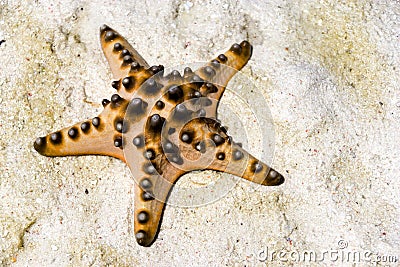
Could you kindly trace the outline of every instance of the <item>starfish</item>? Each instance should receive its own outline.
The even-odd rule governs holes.
[[[150,66],[136,50],[119,33],[104,24],[100,29],[101,47],[110,66],[114,79],[112,86],[118,92],[102,102],[104,109],[98,116],[36,139],[34,143],[34,149],[44,156],[106,155],[120,159],[128,165],[135,179],[134,202],[134,230],[136,239],[139,245],[150,246],[157,237],[164,208],[169,194],[176,180],[186,173],[197,170],[212,170],[229,173],[261,185],[273,186],[282,184],[284,180],[282,175],[244,150],[239,143],[235,143],[217,118],[218,104],[230,79],[246,65],[252,54],[252,46],[246,41],[231,46],[229,50],[194,71],[187,66],[182,76],[176,69],[165,75],[163,65]]]

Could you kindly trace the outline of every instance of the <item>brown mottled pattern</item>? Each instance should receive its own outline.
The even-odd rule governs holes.
[[[110,66],[115,80],[110,85],[118,91],[109,100],[105,99],[102,102],[104,109],[97,117],[36,139],[33,147],[41,154],[47,156],[90,155],[104,155],[118,158],[126,162],[134,175],[137,182],[135,189],[135,235],[139,245],[150,246],[156,238],[165,204],[172,187],[179,177],[190,171],[208,169],[230,173],[262,185],[281,185],[285,179],[280,174],[248,153],[228,136],[226,130],[216,118],[218,103],[230,79],[242,68],[246,65],[252,54],[252,46],[246,41],[234,45],[227,51],[196,70],[185,68],[182,76],[177,70],[165,75],[163,66],[150,66],[122,36],[104,24],[100,30],[101,46]]]

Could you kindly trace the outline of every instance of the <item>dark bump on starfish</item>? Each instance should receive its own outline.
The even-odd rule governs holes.
[[[226,134],[227,132],[227,128],[225,126],[221,126],[220,129],[220,130]]]
[[[163,118],[158,114],[153,114],[149,119],[149,125],[151,129],[155,132],[157,132],[161,130],[165,119]]]
[[[122,143],[122,138],[120,137],[118,137],[114,139],[114,146],[116,147],[120,147],[121,149],[123,144]]]
[[[125,49],[123,49],[121,53],[122,58],[123,57],[127,56],[131,56],[131,52],[130,54],[129,50]]]
[[[199,142],[194,145],[194,148],[198,151],[202,153],[205,153],[206,149],[206,145],[204,141],[201,141]]]
[[[178,80],[182,78],[182,77],[179,71],[178,70],[174,70],[170,73],[169,77],[170,75],[170,79],[174,80]]]
[[[171,142],[169,141],[167,141],[163,146],[163,148],[162,146],[164,152],[167,153],[176,153],[178,151],[178,147]]]
[[[36,139],[34,143],[34,146],[35,150],[39,151],[37,152],[42,152],[46,145],[46,138],[44,137],[40,137],[36,138]]]
[[[127,130],[128,126],[127,128],[128,123],[124,122],[124,120],[120,118],[116,118],[114,122],[114,127],[117,132],[122,133],[126,133],[128,129]]]
[[[149,72],[150,70],[153,75],[154,75],[160,72],[163,73],[164,69],[164,66],[162,65],[157,65],[159,66],[153,65],[155,66],[152,66],[149,68]]]
[[[189,119],[191,115],[191,111],[187,109],[185,105],[181,103],[181,104],[176,105],[175,109],[174,110],[173,118],[176,120],[181,121],[185,121]]]
[[[176,163],[174,164],[182,165],[183,163],[183,159],[178,155],[172,155],[170,158],[171,162]]]
[[[197,113],[198,117],[205,117],[206,116],[206,112],[205,109],[202,108],[198,110]]]
[[[148,105],[147,102],[144,101],[140,98],[135,98],[131,100],[130,107],[131,112],[132,110],[133,115],[141,115],[145,112]]]
[[[225,158],[225,153],[221,152],[219,152],[219,154],[218,152],[216,156],[218,160],[224,160]]]
[[[85,133],[89,131],[90,127],[90,123],[88,122],[83,122],[80,127],[83,132]]]
[[[215,119],[213,122],[213,127],[218,128],[221,126],[221,121],[219,119]]]
[[[78,137],[78,133],[79,133],[77,128],[75,127],[73,127],[69,129],[68,132],[68,136],[72,139],[74,139]]]
[[[244,156],[243,152],[239,150],[234,150],[232,154],[233,155],[233,159],[235,160],[239,160],[243,158]]]
[[[184,70],[184,77],[187,77],[193,75],[193,72],[191,68],[190,67],[186,67]]]
[[[177,129],[172,127],[168,129],[168,135],[170,135],[174,133],[175,133],[176,130]]]
[[[203,73],[209,78],[213,77],[216,73],[214,69],[210,66],[207,66],[203,68]]]
[[[143,171],[147,174],[151,175],[156,174],[157,170],[156,169],[151,162],[146,162],[148,163],[144,164],[143,169]]]
[[[142,230],[138,231],[135,235],[136,241],[137,239],[138,244],[143,245],[144,245],[145,239],[146,241],[147,236],[146,232]]]
[[[141,197],[143,201],[149,201],[154,199],[154,197],[152,193],[148,191],[144,191],[143,193],[142,191]]]
[[[129,55],[127,55],[123,57],[123,64],[127,65],[133,62],[133,60],[131,56]]]
[[[100,118],[98,117],[94,117],[92,120],[92,125],[97,128],[100,124]]]
[[[113,94],[111,98],[111,101],[115,103],[116,102],[120,101],[122,98],[117,94]]]
[[[140,185],[143,190],[146,190],[151,188],[152,187],[152,183],[149,178],[144,178],[140,181]]]
[[[117,94],[113,94],[111,98],[112,107],[118,107],[123,99]]]
[[[115,43],[113,48],[115,52],[116,51],[117,53],[117,51],[121,51],[123,48],[123,46],[119,43]]]
[[[211,65],[215,68],[219,68],[220,66],[220,62],[217,60],[215,59],[211,61]]]
[[[134,82],[133,77],[129,76],[122,79],[122,85],[128,90],[132,89]]]
[[[225,141],[223,137],[222,137],[218,134],[214,134],[212,137],[212,139],[216,146],[218,146],[224,143]]]
[[[149,149],[144,152],[144,157],[149,160],[154,160],[156,155],[155,156],[155,151],[153,149]]]
[[[206,83],[205,85],[206,91],[207,94],[214,93],[218,92],[218,90],[216,86],[214,84],[210,83]]]
[[[138,222],[141,224],[146,224],[144,223],[148,222],[149,218],[149,214],[145,211],[142,211],[138,213],[137,218]]]
[[[200,83],[205,82],[199,77],[201,76],[199,76],[195,74],[195,75],[192,76],[191,81],[193,83]]]
[[[102,102],[103,107],[107,106],[110,102],[111,101],[107,99],[103,99]]]
[[[234,43],[236,44],[234,44],[231,46],[230,51],[231,51],[236,54],[241,54],[242,50],[242,47],[238,44]]]
[[[182,133],[180,137],[180,139],[184,142],[189,144],[193,141],[194,133],[191,131],[186,131]]]
[[[140,135],[136,136],[134,139],[133,137],[133,141],[132,141],[135,146],[139,148],[144,146],[144,139],[143,135]]]
[[[154,74],[155,74],[159,71],[159,67],[155,65],[154,65],[150,67],[149,70],[150,71]]]
[[[194,98],[198,98],[202,97],[202,96],[201,92],[200,92],[196,90],[195,89],[192,93],[192,97]]]
[[[232,136],[228,136],[228,141],[227,139],[228,144],[231,144],[233,141],[233,137]],[[223,126],[222,126],[220,128],[223,132],[222,128],[223,130]]]
[[[129,71],[135,72],[139,70],[141,66],[140,65],[138,62],[134,61],[135,62],[132,62],[131,66],[131,70]]]
[[[221,121],[218,119],[214,119],[212,123],[212,127],[217,128],[219,128],[221,125]]]
[[[162,110],[165,106],[165,103],[162,101],[160,100],[156,102],[156,107],[158,110]]]
[[[227,61],[227,57],[223,54],[221,54],[218,56],[218,60],[221,62],[226,62]]]
[[[100,32],[102,33],[108,30],[110,30],[110,27],[105,24],[103,24],[100,28]]]
[[[281,174],[274,170],[275,169],[270,168],[270,169],[265,179],[262,184],[265,185],[269,185],[276,186],[280,185],[284,183],[285,179]]]
[[[181,100],[182,100],[183,95],[183,91],[181,87],[176,85],[173,85],[168,89],[167,94],[168,99],[173,101],[177,102]]]
[[[267,178],[270,179],[275,179],[279,177],[280,175],[278,172],[273,169],[269,169],[271,170],[268,172]]]
[[[240,45],[242,48],[249,47],[251,48],[251,46],[249,42],[245,40],[241,42]]]
[[[160,88],[157,83],[153,78],[149,78],[145,83],[144,85],[144,89],[146,93],[152,95],[156,93],[160,90]]]
[[[62,140],[62,136],[60,132],[55,132],[50,135],[50,139],[51,143],[56,144],[60,144]]]
[[[109,42],[110,41],[111,41],[117,36],[116,33],[110,30],[111,31],[107,31],[105,35],[105,40]]]
[[[119,90],[120,81],[118,80],[119,81],[116,80],[114,81],[113,81],[111,85],[114,89]]]
[[[258,173],[262,171],[263,167],[263,165],[257,161],[256,161],[252,163],[251,167],[251,171],[255,173]]]

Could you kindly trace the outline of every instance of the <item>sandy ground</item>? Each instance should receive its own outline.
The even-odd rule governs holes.
[[[330,265],[400,265],[400,257],[400,2],[391,0],[383,1],[297,1],[203,1],[64,1],[0,1],[0,261],[1,265],[24,266],[167,266],[184,264],[188,266],[257,266],[304,263]],[[227,181],[234,185],[217,200],[198,206],[180,207],[172,204],[166,208],[160,233],[154,245],[146,249],[137,245],[133,232],[132,206],[134,181],[128,168],[121,162],[112,158],[91,156],[83,157],[46,158],[35,152],[32,145],[35,138],[95,115],[101,111],[101,99],[112,96],[111,74],[100,48],[98,32],[103,22],[122,33],[150,63],[172,66],[206,60],[224,51],[234,43],[246,39],[254,45],[253,57],[241,74],[252,84],[234,80],[222,103],[234,110],[243,123],[224,113],[220,115],[235,139],[243,142],[248,150],[265,159],[286,176],[286,183],[276,188],[257,187],[248,182],[210,171],[187,174],[178,183],[179,188],[200,188],[211,181]],[[269,119],[273,120],[274,132],[264,135]],[[235,97],[235,91],[240,89],[245,97]],[[173,192],[171,198],[184,199]],[[252,119],[255,114],[262,123]]]

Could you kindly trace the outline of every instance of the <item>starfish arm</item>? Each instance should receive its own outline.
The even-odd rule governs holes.
[[[219,89],[207,96],[213,98],[219,100],[222,96],[227,85],[233,76],[245,66],[250,59],[252,54],[252,47],[248,41],[243,41],[239,44],[233,44],[230,49],[223,54],[221,54],[194,72],[202,79],[215,85]]]
[[[134,210],[135,224],[135,236],[139,245],[144,246],[149,246],[153,243],[157,236],[164,208],[170,191],[173,185],[180,176],[184,174],[184,171],[170,163],[170,161],[180,163],[180,158],[173,143],[164,141],[161,136],[163,125],[165,120],[158,114],[154,114],[147,117],[142,113],[136,118],[126,117],[126,123],[133,126],[128,128],[128,132],[123,136],[127,141],[124,150],[126,161],[137,183],[135,186],[135,206]],[[134,113],[137,109],[132,105],[127,109],[127,113]]]
[[[116,89],[119,95],[126,99],[131,100],[135,92],[141,87],[144,82],[147,82],[146,86],[147,90],[151,93],[158,90],[157,85],[151,77],[159,72],[159,76],[163,76],[164,67],[161,65],[149,67],[148,63],[141,56],[121,35],[106,25],[103,25],[100,30],[100,36],[102,49],[109,64],[112,72],[115,79],[112,83],[112,87]]]
[[[162,217],[167,199],[172,188],[177,179],[182,175],[181,171],[175,169],[172,165],[168,164],[170,167],[164,167],[162,175],[142,178],[135,187],[135,203],[134,214],[135,218],[134,222],[135,226],[135,236],[139,245],[144,246],[150,246],[155,241],[161,224]]]
[[[149,68],[149,65],[139,53],[129,44],[127,40],[114,30],[106,25],[103,25],[100,29],[100,40],[102,49],[109,64],[114,78],[118,80],[122,78],[126,77],[129,72],[132,65],[138,64],[145,68]]]
[[[207,168],[208,169],[224,172],[232,174],[258,184],[269,186],[276,186],[282,184],[284,180],[283,176],[266,164],[256,158],[236,144],[232,143],[233,144],[226,144],[220,148],[215,156],[215,158]]]
[[[122,99],[113,96],[111,102],[107,100],[103,100],[105,108],[99,116],[89,120],[78,123],[74,125],[52,133],[46,136],[37,138],[34,143],[34,148],[41,154],[47,156],[54,156],[99,155],[111,156],[125,161],[122,148],[123,117],[123,113],[128,102]]]
[[[262,185],[281,185],[284,181],[283,176],[266,164],[260,161],[240,147],[239,145],[233,142],[231,138],[226,134],[226,130],[215,120],[208,118],[198,118],[190,121],[183,127],[180,136],[180,144],[183,158],[186,159],[182,168],[192,170],[197,170],[210,169],[230,173],[237,176]]]

